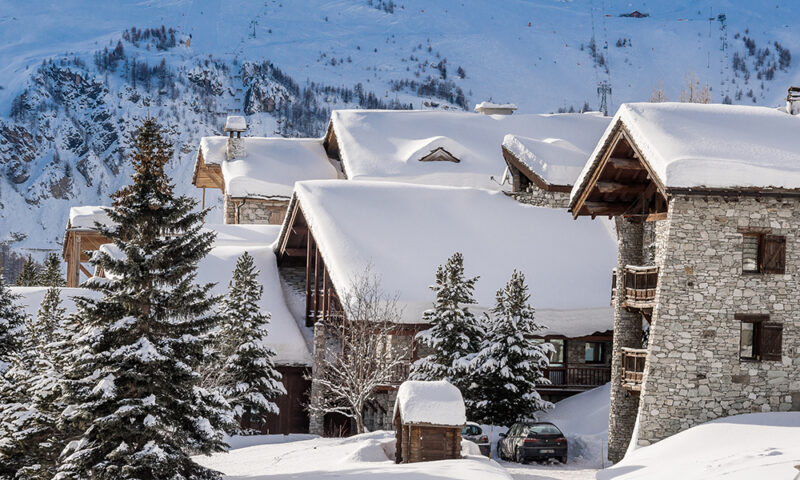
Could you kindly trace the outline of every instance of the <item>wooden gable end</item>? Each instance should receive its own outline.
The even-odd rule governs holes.
[[[657,220],[665,218],[668,206],[666,190],[645,159],[637,149],[629,134],[621,124],[615,130],[610,140],[600,153],[600,157],[572,210],[574,217],[583,216],[623,216],[627,218],[646,220]]]
[[[199,188],[218,188],[224,192],[224,180],[220,165],[214,164],[209,165],[205,164],[203,156],[201,151],[198,151],[197,162],[192,183]]]
[[[420,158],[419,161],[424,162],[442,161],[446,161],[454,163],[460,163],[460,159],[459,159],[442,147],[438,147],[431,151],[427,154]]]

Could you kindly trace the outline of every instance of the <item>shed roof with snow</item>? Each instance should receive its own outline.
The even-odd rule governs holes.
[[[244,137],[240,140],[244,145],[245,157],[227,160],[227,147],[228,137],[220,136],[210,136],[201,138],[196,162],[193,183],[197,186],[210,186],[222,189],[225,193],[233,197],[290,199],[294,183],[298,181],[314,179],[338,179],[338,171],[330,162],[322,145],[322,139],[305,139],[262,137]],[[209,175],[213,181],[208,184],[202,183],[201,177]]]
[[[463,426],[466,422],[465,404],[461,393],[459,389],[446,381],[413,381],[409,380],[402,383],[398,389],[394,410],[395,415],[400,414],[403,424],[425,424],[451,426]]]
[[[70,208],[67,228],[91,230],[96,230],[95,222],[105,226],[110,226],[112,223],[106,211],[107,206],[75,206]]]
[[[395,295],[403,308],[403,323],[419,324],[424,310],[431,308],[434,296],[429,287],[434,281],[435,269],[456,252],[464,254],[466,275],[479,277],[475,291],[478,311],[493,307],[496,291],[504,286],[515,268],[525,273],[538,319],[553,330],[586,335],[611,329],[613,317],[608,306],[610,273],[616,262],[616,240],[605,222],[592,222],[587,219],[573,220],[561,210],[522,205],[503,193],[477,189],[380,182],[311,181],[298,183],[276,249],[282,258],[304,250],[306,243],[300,232],[309,231],[315,241],[333,286],[341,297],[352,289],[351,282],[368,267],[380,278],[382,290]],[[308,228],[293,228],[300,217],[304,218]],[[568,312],[583,309],[577,316]]]
[[[499,149],[504,137],[509,134],[539,139],[560,139],[586,152],[591,152],[610,120],[594,114],[505,115],[480,115],[464,112],[426,111],[335,110],[332,115],[325,141],[328,156],[341,160],[343,170],[348,179],[396,181],[421,184],[476,187],[497,190],[502,188],[498,183],[506,167]],[[425,157],[438,149],[448,152],[456,161],[424,161]]]
[[[663,198],[670,192],[718,190],[800,190],[800,144],[796,138],[800,129],[800,118],[775,109],[755,106],[715,105],[680,103],[630,103],[621,106],[588,160],[572,190],[570,204],[574,214],[591,214],[594,207],[602,214],[624,213],[625,194],[635,194],[632,184],[645,186],[651,180]],[[600,177],[608,167],[615,182]],[[618,185],[620,176],[628,178],[627,185]],[[600,194],[614,194],[613,199]]]

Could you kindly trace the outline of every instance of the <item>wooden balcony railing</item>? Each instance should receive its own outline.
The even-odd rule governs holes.
[[[411,365],[410,363],[403,363],[395,366],[392,370],[391,376],[384,386],[387,387],[394,387],[398,386],[409,378]]]
[[[611,375],[609,366],[550,366],[545,373],[545,377],[550,380],[550,385],[540,385],[545,389],[556,389],[577,388],[586,387],[587,389],[602,385],[609,382]]]
[[[647,353],[646,349],[636,349],[623,347],[621,352],[622,360],[621,382],[624,388],[631,391],[640,391],[642,386],[646,357]]]
[[[630,308],[638,308],[642,309],[653,308],[656,292],[658,273],[658,267],[654,266],[635,266],[627,265],[624,270],[624,289],[625,295],[624,302],[624,306]]]

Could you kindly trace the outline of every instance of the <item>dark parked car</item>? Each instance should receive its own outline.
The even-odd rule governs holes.
[[[477,444],[482,454],[486,456],[490,456],[490,446],[488,436],[484,434],[482,428],[477,423],[471,422],[467,422],[463,428],[461,434],[463,439],[471,441]]]
[[[502,459],[525,463],[532,460],[546,460],[550,458],[556,458],[562,463],[566,463],[568,455],[568,447],[567,440],[563,434],[554,424],[547,422],[537,422],[533,423],[515,423],[506,434],[501,434],[497,446],[498,455]]]

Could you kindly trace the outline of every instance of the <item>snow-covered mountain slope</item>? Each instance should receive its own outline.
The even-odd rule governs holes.
[[[189,181],[199,136],[219,133],[228,113],[247,113],[252,135],[321,135],[332,108],[464,108],[484,99],[516,103],[524,113],[600,107],[596,88],[601,81],[611,82],[610,111],[622,102],[649,100],[654,87],[663,82],[665,95],[677,101],[690,71],[711,88],[712,101],[774,106],[780,104],[789,84],[800,82],[799,62],[790,55],[800,51],[800,35],[792,20],[800,15],[800,5],[790,1],[752,2],[745,0],[710,1],[512,0],[497,3],[474,0],[280,0],[209,2],[185,0],[127,0],[116,2],[65,0],[61,2],[0,0],[0,239],[19,249],[58,249],[69,205],[108,203],[108,195],[128,181],[127,138],[142,116],[156,116],[164,124],[177,149],[171,172],[180,191],[199,196]],[[622,16],[636,11],[649,15],[643,18]]]

